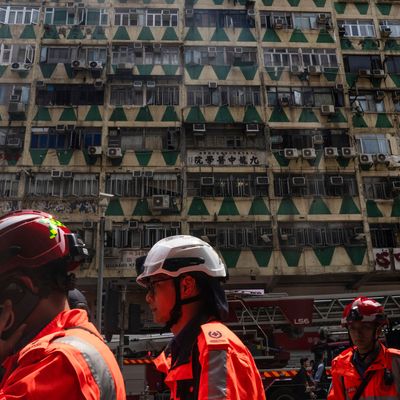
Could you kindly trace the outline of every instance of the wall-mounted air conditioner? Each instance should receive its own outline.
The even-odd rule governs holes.
[[[297,187],[302,187],[306,185],[306,181],[305,177],[292,177],[291,181],[291,185]]]
[[[158,210],[169,209],[170,207],[170,196],[168,195],[153,195],[152,198],[152,208]]]
[[[299,156],[299,152],[297,148],[285,148],[284,151],[284,157],[288,159],[297,159]]]
[[[316,158],[316,152],[314,148],[305,148],[303,149],[302,150],[302,158],[306,159],[310,159],[311,160]]]
[[[122,156],[122,149],[119,147],[109,147],[111,148],[107,148],[107,157],[112,158],[121,158]]]
[[[202,177],[200,178],[200,182],[201,186],[213,186],[214,184],[214,177],[210,176],[205,176],[207,177]]]
[[[338,148],[336,147],[326,147],[325,146],[324,151],[325,158],[334,158],[338,157]]]
[[[344,180],[342,176],[331,176],[329,179],[329,183],[333,186],[342,186],[344,184]]]
[[[359,160],[360,164],[365,165],[372,165],[373,163],[373,158],[372,154],[360,154],[359,156]]]
[[[354,158],[356,155],[356,153],[353,147],[342,147],[341,150],[341,156],[344,158]]]

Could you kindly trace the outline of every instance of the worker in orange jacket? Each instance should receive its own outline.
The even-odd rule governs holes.
[[[167,348],[155,361],[157,369],[167,375],[165,381],[171,392],[171,400],[203,400],[207,399],[230,400],[265,400],[265,394],[260,375],[250,352],[237,336],[220,321],[228,314],[228,305],[221,283],[226,277],[226,267],[214,249],[207,243],[193,236],[181,235],[162,239],[154,245],[143,262],[139,265],[137,282],[148,290],[146,298],[152,312],[154,321],[165,325],[176,335]]]
[[[0,400],[33,399],[82,400],[126,400],[123,379],[115,358],[94,326],[89,322],[86,310],[70,310],[67,300],[67,291],[73,288],[74,276],[70,272],[82,262],[87,255],[87,250],[81,240],[60,222],[47,213],[30,210],[23,210],[10,213],[0,218],[0,334]]]
[[[383,327],[387,322],[383,306],[374,300],[364,297],[359,297],[345,307],[341,324],[348,329],[350,340],[352,347],[343,352],[332,361],[332,382],[328,400],[339,400],[380,399],[391,400],[400,399],[400,351],[396,349],[386,348],[378,339]]]

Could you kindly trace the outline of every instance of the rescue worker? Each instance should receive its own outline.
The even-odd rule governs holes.
[[[172,400],[193,400],[218,399],[241,400],[245,399],[258,400],[266,399],[260,375],[250,352],[237,336],[221,322],[228,315],[228,305],[221,283],[226,279],[226,267],[214,249],[207,243],[195,237],[186,235],[177,235],[160,240],[151,249],[138,272],[137,282],[147,289],[146,301],[149,305],[156,323],[165,324],[175,336],[165,350],[155,361],[157,369],[166,374],[165,382],[169,388]]]
[[[347,328],[352,346],[334,359],[332,363],[332,382],[328,400],[337,400],[380,399],[400,399],[400,350],[386,348],[378,339],[384,326],[387,322],[383,306],[375,300],[364,297],[359,297],[345,307],[342,319],[342,325]]]
[[[28,399],[87,400],[122,400],[126,398],[123,379],[115,358],[94,326],[89,322],[86,311],[78,309],[70,310],[67,300],[67,292],[71,289],[75,278],[71,272],[87,257],[87,250],[82,241],[66,227],[47,213],[30,210],[23,210],[10,213],[0,218],[0,304],[2,308],[0,315],[0,363],[2,367],[0,374],[0,400]]]

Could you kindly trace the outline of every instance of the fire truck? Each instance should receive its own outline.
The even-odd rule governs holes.
[[[281,294],[255,295],[230,292],[228,296],[230,312],[227,324],[242,340],[251,351],[262,377],[268,400],[299,400],[293,379],[297,373],[300,358],[306,356],[312,358],[312,352],[324,352],[327,363],[326,371],[329,378],[329,366],[332,359],[349,345],[347,341],[347,333],[339,324],[345,306],[354,299],[355,294],[346,294],[310,296],[288,296]],[[169,398],[167,390],[163,383],[163,377],[155,371],[151,360],[156,354],[149,352],[149,357],[128,357],[124,359],[123,373],[125,378],[128,400],[160,400]],[[375,299],[384,305],[391,327],[400,324],[400,292],[357,293],[357,295],[364,295]],[[326,398],[327,390],[320,390],[319,399]],[[146,340],[142,344],[146,349]]]

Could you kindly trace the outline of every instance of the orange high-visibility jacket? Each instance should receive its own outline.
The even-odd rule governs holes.
[[[123,378],[114,356],[102,339],[95,327],[88,320],[86,311],[75,309],[62,312],[42,330],[39,334],[17,353],[7,358],[3,364],[3,376],[0,383],[0,400],[28,399],[33,400],[126,400]]]
[[[171,391],[171,400],[204,400],[208,399],[229,400],[265,400],[265,394],[261,378],[252,356],[247,348],[236,335],[220,322],[214,321],[202,325],[200,333],[197,338],[197,343],[199,356],[200,372],[200,381],[198,385],[198,398],[193,395],[194,387],[192,361],[178,366],[171,369],[171,357],[167,357],[164,352],[154,361],[158,370],[166,374],[165,382]]]
[[[359,399],[372,400],[378,399],[391,400],[395,400],[400,399],[400,350],[392,349],[388,349],[380,343],[381,349],[377,357],[368,368],[366,372],[374,370],[375,371]],[[356,392],[362,381],[362,379],[352,362],[354,350],[351,347],[343,352],[333,360],[331,372],[332,376],[332,385],[328,396],[328,400],[351,400]],[[385,383],[384,376],[385,369],[392,372],[394,378],[393,383],[389,385]]]

